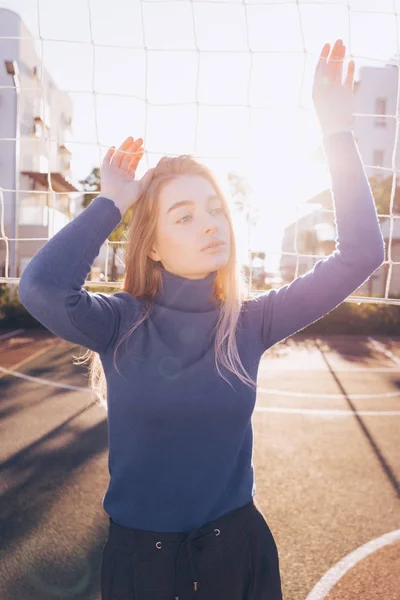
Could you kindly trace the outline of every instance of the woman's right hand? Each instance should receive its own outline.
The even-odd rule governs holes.
[[[114,146],[110,147],[103,160],[100,171],[101,184],[100,185],[100,195],[109,198],[113,201],[123,214],[135,203],[146,187],[149,184],[155,170],[150,168],[140,180],[135,180],[136,170],[138,165],[144,153],[143,146],[143,141],[140,137],[136,141],[130,136],[123,143],[117,151]]]

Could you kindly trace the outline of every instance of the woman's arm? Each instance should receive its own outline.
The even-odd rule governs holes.
[[[323,144],[332,180],[335,220],[337,230],[336,249],[330,256],[317,262],[312,270],[281,288],[271,290],[257,298],[253,306],[261,309],[261,332],[263,345],[265,349],[309,325],[334,309],[363,283],[384,262],[385,249],[373,196],[352,131],[354,95],[353,91],[354,61],[350,61],[347,76],[342,84],[342,71],[345,48],[341,40],[337,40],[330,55],[330,44],[324,44],[316,70],[313,89],[313,98],[323,134]],[[256,326],[259,331],[260,321],[257,317]]]
[[[87,292],[83,287],[95,259],[105,241],[120,222],[125,211],[136,202],[145,186],[149,183],[154,170],[150,169],[141,180],[136,180],[136,168],[143,155],[142,138],[135,140],[130,135],[117,150],[112,145],[104,158],[101,168],[101,192],[81,214],[63,228],[45,244],[31,260],[21,276],[18,292],[21,302],[34,317],[57,336],[95,351],[104,352],[112,341],[118,335],[122,308],[127,292],[118,292],[113,295]],[[138,300],[130,296],[130,300],[139,308]]]
[[[30,261],[22,274],[18,289],[18,295],[23,305],[36,319],[57,336],[95,351],[104,351],[118,331],[122,292],[112,295],[88,292],[82,287],[103,244],[121,220],[121,212],[111,199],[97,196],[83,212],[64,227],[45,244]]]
[[[254,307],[261,309],[261,331],[263,346],[266,349],[307,326],[328,313],[336,307],[361,285],[384,262],[385,248],[374,200],[354,138],[353,133],[349,131],[329,135],[324,138],[323,143],[332,179],[332,189],[334,200],[335,223],[337,228],[336,249],[331,255],[317,262],[310,271],[278,289],[272,289],[256,298]]]

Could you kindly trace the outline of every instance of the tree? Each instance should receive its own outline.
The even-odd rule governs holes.
[[[93,199],[99,195],[101,181],[100,178],[100,167],[94,167],[89,175],[84,179],[78,182],[83,185],[85,193],[83,195],[82,206],[85,208],[90,205]],[[107,239],[111,242],[120,242],[129,225],[130,218],[127,211],[122,217],[121,221]],[[116,264],[117,250],[123,245],[119,243],[118,244],[111,244],[112,252],[111,281],[117,281],[118,276]]]
[[[254,254],[251,248],[251,240],[250,236],[251,226],[255,226],[257,224],[260,213],[259,208],[254,206],[252,202],[252,190],[245,178],[233,172],[228,172],[228,180],[230,187],[232,197],[235,208],[239,213],[243,213],[247,223],[248,239],[248,245],[249,265],[248,269],[245,269],[246,276],[248,271],[252,270]]]
[[[391,176],[384,178],[379,178],[375,176],[371,176],[369,180],[376,204],[377,210],[379,214],[389,214],[391,193],[393,181],[393,177]],[[396,182],[393,207],[393,214],[400,215],[400,188]]]

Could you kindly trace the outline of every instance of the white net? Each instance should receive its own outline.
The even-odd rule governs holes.
[[[323,44],[341,37],[347,49],[344,73],[351,58],[356,62],[356,106],[354,131],[367,174],[376,176],[376,192],[379,196],[379,217],[387,251],[386,261],[348,302],[400,304],[400,273],[396,259],[398,216],[396,208],[399,104],[399,0],[296,1],[208,0],[71,0],[67,3],[53,0],[0,1],[0,49],[5,69],[0,81],[0,100],[7,123],[0,119],[0,183],[1,219],[0,246],[1,283],[16,283],[30,257],[71,218],[83,195],[76,183],[100,165],[108,146],[118,144],[129,135],[144,138],[145,155],[138,172],[139,178],[164,155],[193,154],[214,169],[225,189],[230,189],[241,263],[248,263],[251,286],[253,252],[264,252],[268,279],[280,285],[308,271],[319,260],[334,250],[333,206],[324,207],[330,186],[329,172],[321,151],[321,135],[311,97],[313,74]],[[110,278],[110,255],[120,242],[106,240],[101,285],[117,286]],[[246,193],[231,192],[232,175],[246,183]],[[98,279],[85,282],[98,287]]]

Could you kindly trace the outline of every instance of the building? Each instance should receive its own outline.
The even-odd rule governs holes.
[[[396,134],[396,112],[398,77],[398,67],[388,63],[385,67],[360,67],[360,80],[355,83],[355,120],[353,130],[366,173],[369,178],[373,176],[379,180],[393,176],[392,161],[395,165],[396,172],[400,170],[400,147],[395,150]],[[292,281],[295,276],[297,258],[299,263],[297,275],[302,275],[314,266],[315,262],[334,251],[336,234],[333,212],[325,212],[333,209],[332,194],[328,188],[307,202],[315,205],[315,211],[298,220],[296,239],[296,223],[292,223],[285,231],[282,244],[282,251],[294,254],[283,255],[280,264],[280,271],[284,282]],[[391,261],[400,261],[400,224],[397,218],[393,219],[392,237],[390,241],[390,218],[380,217],[380,225],[386,248],[386,260],[388,260],[389,242],[391,249]],[[356,295],[384,297],[385,293],[389,266],[384,264],[357,290]],[[389,290],[389,297],[400,297],[400,271],[397,265],[393,265]],[[296,252],[302,254],[313,254],[319,256],[315,258],[309,256],[296,257]],[[297,238],[297,252],[294,246]]]
[[[6,273],[6,244],[3,239],[0,245],[0,277],[19,278],[30,259],[48,239],[71,220],[71,201],[78,190],[71,184],[70,153],[67,144],[68,134],[71,130],[72,116],[72,102],[68,94],[59,90],[49,74],[43,67],[35,48],[35,41],[17,13],[7,9],[0,9],[0,186],[3,190],[1,210],[5,233],[8,238],[17,238],[18,242],[8,241],[9,263]]]

